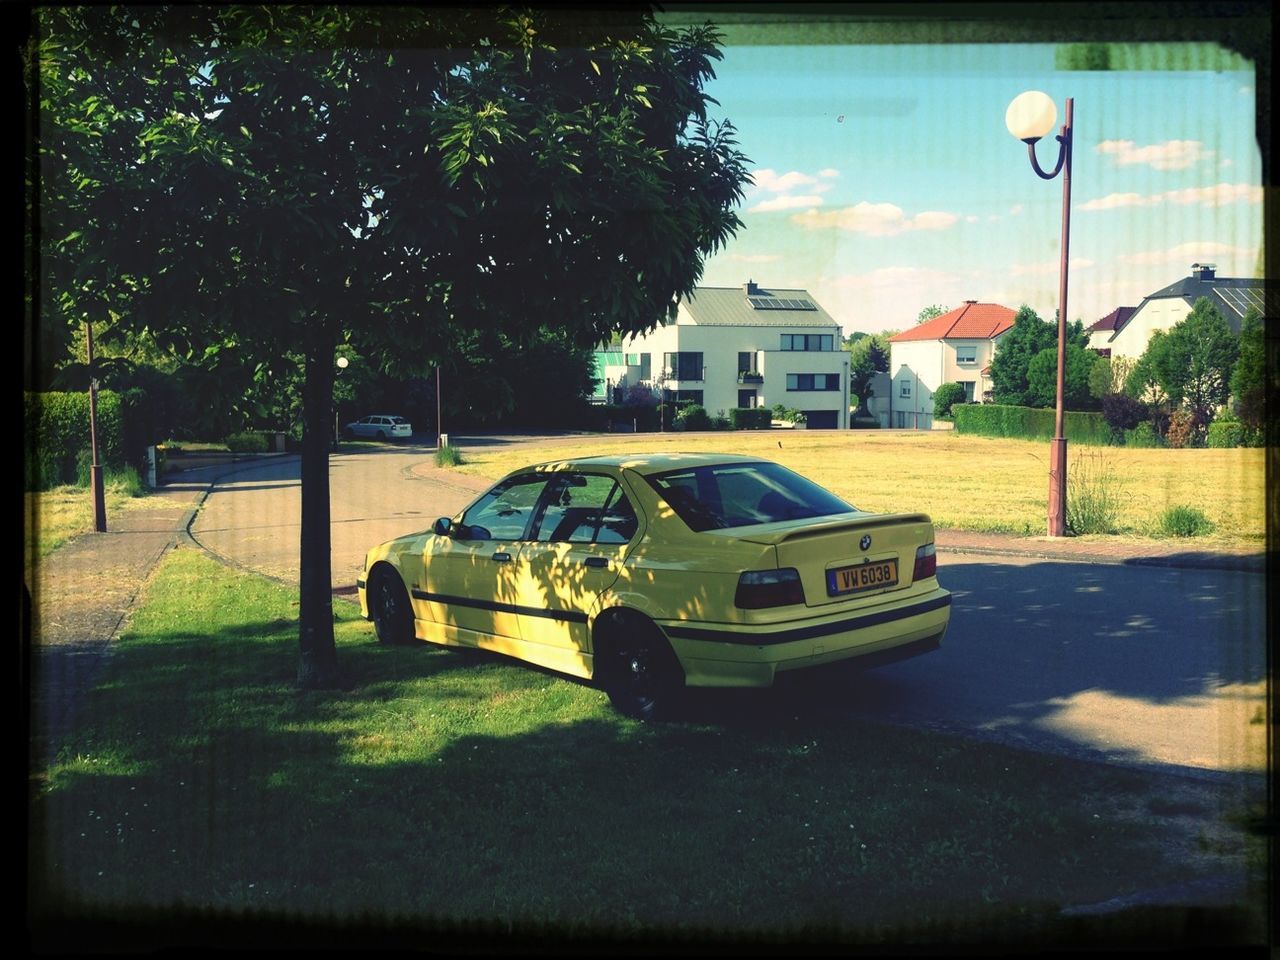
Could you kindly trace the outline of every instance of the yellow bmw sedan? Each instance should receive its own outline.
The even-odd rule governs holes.
[[[659,716],[685,687],[770,686],[778,672],[862,657],[870,665],[936,650],[949,624],[951,596],[937,581],[933,525],[925,514],[875,514],[861,511],[780,464],[746,456],[665,454],[598,457],[537,464],[511,473],[454,517],[437,519],[433,529],[386,542],[369,551],[357,582],[361,611],[384,643],[425,642],[487,649],[596,682],[621,712],[644,720]]]

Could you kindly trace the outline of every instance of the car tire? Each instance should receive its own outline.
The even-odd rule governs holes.
[[[376,436],[378,440],[386,441],[386,433],[382,430],[378,430]]]
[[[620,713],[641,721],[652,721],[669,715],[684,690],[684,673],[668,641],[655,624],[639,615],[609,614],[595,627],[596,671],[599,682],[613,705]]]
[[[390,645],[402,645],[410,643],[414,638],[413,616],[408,595],[398,575],[385,567],[375,573],[369,584],[368,602],[378,642]]]

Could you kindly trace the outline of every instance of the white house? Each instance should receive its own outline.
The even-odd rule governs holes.
[[[621,399],[636,383],[669,401],[693,401],[715,416],[736,407],[772,407],[778,404],[805,412],[808,428],[848,428],[848,353],[841,348],[841,328],[805,289],[766,289],[750,281],[740,287],[698,287],[693,294],[679,303],[676,321],[663,324],[647,334],[622,341],[621,358],[603,354],[599,365],[610,399]]]
[[[933,425],[933,394],[942,383],[955,382],[964,387],[967,401],[986,402],[992,389],[989,368],[999,337],[1014,325],[1015,311],[1001,305],[967,300],[961,306],[890,338],[890,426],[896,428],[930,429]]]
[[[1108,344],[1111,338],[1119,328],[1127,323],[1137,308],[1125,306],[1117,308],[1085,329],[1088,338],[1088,348],[1105,357],[1111,357],[1111,348]]]
[[[1216,267],[1212,264],[1192,264],[1190,275],[1146,297],[1125,322],[1118,324],[1108,337],[1096,343],[1091,333],[1090,347],[1110,349],[1110,356],[1141,357],[1154,331],[1169,329],[1187,317],[1199,297],[1208,297],[1235,332],[1239,334],[1244,316],[1251,306],[1256,306],[1266,315],[1264,299],[1265,280],[1215,277]]]

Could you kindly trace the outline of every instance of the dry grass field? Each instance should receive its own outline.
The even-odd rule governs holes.
[[[1048,442],[965,437],[950,431],[771,431],[580,436],[509,448],[501,446],[465,448],[463,472],[493,478],[525,464],[564,457],[645,451],[742,453],[773,459],[825,486],[860,508],[877,512],[924,511],[941,527],[1031,535],[1044,534],[1048,481]],[[1113,476],[1112,488],[1119,501],[1118,536],[1154,537],[1159,516],[1169,507],[1183,505],[1200,509],[1216,525],[1213,534],[1195,539],[1201,547],[1223,544],[1264,546],[1266,499],[1263,449],[1134,449],[1071,445],[1068,450],[1068,475],[1105,472]]]

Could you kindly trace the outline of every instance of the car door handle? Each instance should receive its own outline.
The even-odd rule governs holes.
[[[608,566],[608,562],[607,558],[601,557],[588,557],[583,562],[585,566],[597,568],[605,568]]]
[[[509,562],[511,559],[511,554],[504,552],[496,552],[492,555],[491,559],[498,562]]]

